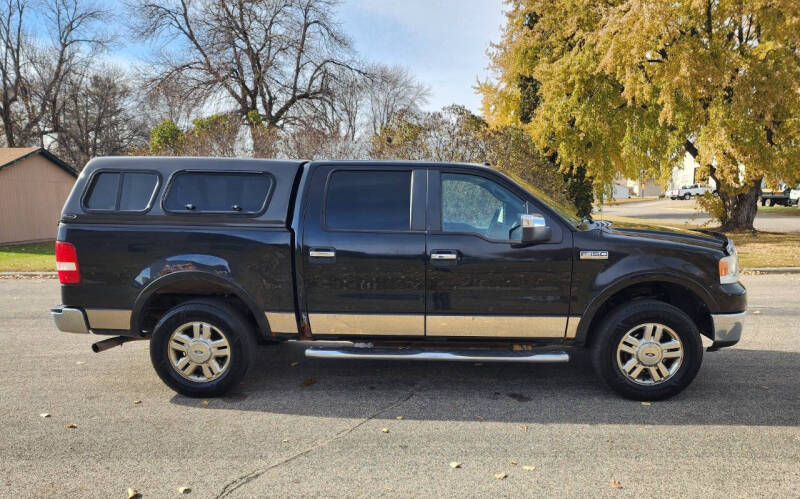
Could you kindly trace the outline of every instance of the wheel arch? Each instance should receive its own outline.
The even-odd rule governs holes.
[[[219,297],[238,308],[257,331],[258,337],[264,339],[270,337],[271,331],[267,318],[256,302],[247,291],[237,284],[220,276],[208,272],[192,270],[173,272],[148,283],[137,296],[131,316],[131,330],[137,333],[152,327],[166,310],[184,302],[203,297]]]
[[[698,328],[705,336],[712,330],[711,311],[716,307],[714,299],[702,286],[688,279],[680,279],[659,273],[658,275],[643,275],[621,279],[606,288],[591,301],[582,315],[576,332],[575,343],[581,345],[590,345],[593,331],[603,318],[621,304],[636,300],[655,299],[675,306],[685,312],[696,324]]]

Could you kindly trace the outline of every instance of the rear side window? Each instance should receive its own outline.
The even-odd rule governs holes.
[[[411,171],[337,171],[331,175],[326,196],[325,211],[325,223],[328,228],[346,230],[368,230],[405,231],[410,229],[411,177]]]
[[[262,173],[228,173],[184,172],[174,175],[164,203],[165,210],[171,212],[200,213],[257,214],[265,209],[274,182],[270,175]]]
[[[86,209],[128,212],[136,212],[145,211],[149,206],[159,182],[158,174],[147,172],[101,172],[95,175],[84,202]]]

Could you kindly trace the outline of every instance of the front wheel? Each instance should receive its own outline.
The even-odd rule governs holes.
[[[691,198],[691,194],[687,193],[683,195],[683,199],[686,200],[692,199]]]
[[[159,377],[174,391],[189,397],[214,397],[222,395],[238,384],[248,369],[255,346],[254,336],[248,323],[236,309],[219,300],[196,300],[181,304],[167,312],[155,326],[150,344],[151,361]]]
[[[604,382],[624,397],[637,400],[661,400],[677,394],[690,384],[696,375],[702,362],[703,347],[699,332],[691,318],[678,308],[660,301],[648,300],[624,305],[611,312],[601,323],[592,341],[592,362],[597,373]]]

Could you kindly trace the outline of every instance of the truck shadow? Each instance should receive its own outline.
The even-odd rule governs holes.
[[[303,345],[288,344],[261,348],[255,365],[235,392],[208,405],[207,409],[258,411],[290,415],[358,419],[372,417],[391,420],[400,415],[405,419],[507,422],[537,424],[558,423],[611,424],[799,426],[800,419],[800,353],[736,349],[706,354],[700,373],[685,391],[672,399],[645,406],[638,402],[623,399],[603,386],[595,376],[586,355],[574,355],[570,364],[555,365],[485,364],[443,362],[361,361],[305,359]],[[196,407],[198,401],[175,395],[173,403]]]

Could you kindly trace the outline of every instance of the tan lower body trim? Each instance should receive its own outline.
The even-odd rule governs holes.
[[[130,310],[116,309],[86,309],[85,311],[88,321],[90,329],[119,330],[129,330],[131,326],[130,324],[132,312]]]
[[[427,336],[482,337],[531,338],[563,338],[567,327],[567,316],[458,316],[428,315],[426,325]]]
[[[271,332],[276,333],[283,333],[296,334],[298,333],[296,315],[292,312],[265,312],[265,313]]]
[[[568,321],[566,330],[565,339],[573,339],[576,337],[577,331],[581,318],[581,316],[570,316]]]
[[[310,313],[309,320],[312,334],[317,335],[333,334],[342,335],[374,335],[425,336],[425,316],[413,314],[388,315],[382,314],[326,314]]]

